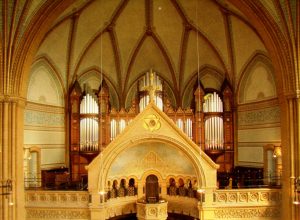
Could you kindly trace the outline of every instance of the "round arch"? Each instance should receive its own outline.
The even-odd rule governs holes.
[[[197,180],[199,187],[204,188],[216,188],[217,186],[216,180],[215,176],[217,167],[212,164],[210,158],[199,149],[194,146],[188,146],[184,143],[180,143],[176,140],[166,136],[158,135],[154,136],[150,135],[144,135],[138,137],[134,140],[123,141],[118,144],[113,144],[107,147],[102,153],[102,159],[100,155],[88,166],[89,178],[89,190],[96,192],[101,189],[105,188],[105,184],[109,178],[109,171],[114,162],[119,154],[129,148],[136,146],[141,143],[157,142],[165,144],[170,147],[180,151],[191,163],[194,167]],[[93,177],[90,177],[90,173]],[[146,173],[142,176],[146,175]]]

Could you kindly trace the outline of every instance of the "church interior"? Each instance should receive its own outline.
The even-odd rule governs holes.
[[[74,219],[81,220],[129,219],[150,220],[219,220],[223,219],[246,220],[250,219],[261,220],[285,219],[300,220],[300,65],[300,1],[290,0],[50,0],[2,0],[0,4],[1,17],[0,22],[0,159],[0,217],[4,220]]]

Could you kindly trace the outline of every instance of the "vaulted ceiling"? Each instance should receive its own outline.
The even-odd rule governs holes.
[[[77,0],[60,15],[45,36],[40,45],[32,67],[32,72],[41,65],[47,65],[60,81],[64,91],[68,90],[76,78],[82,83],[87,82],[96,88],[99,84],[103,75],[110,88],[116,107],[125,106],[126,99],[130,94],[138,78],[152,68],[166,82],[177,103],[185,103],[184,97],[188,95],[195,84],[198,74],[205,88],[213,88],[219,90],[224,80],[228,80],[234,89],[236,89],[243,74],[255,58],[263,56],[263,60],[268,59],[268,53],[260,37],[244,15],[235,7],[224,0],[220,1],[210,0],[130,0],[123,1],[116,0],[97,0],[93,1]]]

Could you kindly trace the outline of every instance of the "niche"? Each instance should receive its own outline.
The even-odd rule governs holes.
[[[158,178],[154,175],[149,175],[146,179],[146,199],[147,203],[155,203],[159,201],[159,189]]]

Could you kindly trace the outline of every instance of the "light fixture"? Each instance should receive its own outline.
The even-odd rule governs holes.
[[[274,146],[273,154],[273,158],[281,157],[281,146]]]
[[[108,193],[103,190],[102,189],[99,193],[98,191],[98,194],[102,195],[106,195],[104,194]]]
[[[201,194],[205,193],[205,189],[201,189],[201,188],[196,191],[199,193],[203,193]]]
[[[196,192],[198,192],[200,196],[199,195],[199,200],[201,203],[205,202],[205,189],[200,188],[196,190],[198,191]]]
[[[294,183],[294,195],[293,204],[296,205],[300,205],[300,176],[296,177],[298,178],[295,178]]]

